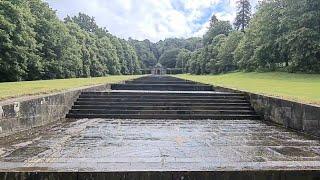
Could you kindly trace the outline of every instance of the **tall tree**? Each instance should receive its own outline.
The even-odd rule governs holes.
[[[75,16],[71,18],[68,15],[65,19],[65,22],[72,21],[79,25],[80,27],[88,32],[96,32],[99,28],[95,21],[95,18],[93,17],[91,17],[83,13],[79,13],[78,16]]]
[[[215,37],[221,34],[226,35],[228,35],[232,30],[232,26],[229,21],[218,21],[214,26],[210,28],[206,34],[204,35],[203,40],[204,45],[210,45]]]
[[[249,24],[251,17],[251,5],[249,1],[250,0],[238,0],[237,3],[237,9],[238,7],[237,15],[235,20],[234,25],[237,30],[241,29],[242,33]]]
[[[15,81],[36,79],[40,79],[40,74],[42,70],[42,65],[40,61],[40,57],[38,55],[38,50],[39,46],[35,39],[35,33],[32,27],[35,23],[35,20],[32,16],[27,2],[13,1],[7,1],[0,1],[0,81]]]
[[[240,42],[243,37],[243,33],[238,31],[233,31],[235,32],[230,33],[228,37],[226,39],[221,45],[221,46],[218,50],[218,56],[217,54],[218,63],[217,63],[220,67],[220,71],[223,72],[234,71],[236,68],[236,64],[234,60],[234,53]]]
[[[219,22],[218,17],[217,19],[216,15],[212,15],[212,16],[210,20],[210,28],[214,26],[215,24]]]
[[[190,60],[191,56],[191,52],[185,49],[183,49],[183,51],[182,49],[178,55],[177,54],[176,68],[182,68],[184,73],[185,71],[186,73],[187,62]]]

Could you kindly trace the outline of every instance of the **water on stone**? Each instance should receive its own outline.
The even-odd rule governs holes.
[[[64,122],[44,127],[32,133],[22,134],[14,139],[5,138],[0,141],[0,171],[23,171],[27,170],[38,171],[109,171],[182,171],[251,170],[302,170],[320,169],[320,144],[318,140],[277,126],[266,124],[262,121],[246,120],[230,120],[226,121],[216,120],[150,120],[82,119],[71,122]]]

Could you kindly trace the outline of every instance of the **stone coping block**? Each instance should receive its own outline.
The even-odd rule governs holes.
[[[170,172],[128,172],[94,172],[90,173],[78,172],[71,173],[63,172],[52,173],[38,172],[29,172],[31,173],[26,172],[0,173],[0,179],[9,180],[9,179],[22,180],[28,179],[33,180],[90,180],[88,179],[104,180],[108,179],[113,180],[196,180],[200,179],[211,180],[303,180],[315,180],[320,178],[320,172],[316,170],[314,171],[306,171],[300,170],[302,171],[218,171],[212,172],[208,171],[190,172],[187,171],[183,172],[176,171]]]
[[[108,90],[112,87],[108,83],[103,85],[99,85],[83,87],[50,94],[45,95],[29,96],[0,101],[0,137],[7,136],[21,131],[30,130],[30,129],[38,126],[42,126],[56,121],[65,118],[66,113],[70,110],[74,102],[82,92],[91,91],[103,91]]]
[[[239,90],[217,86],[215,86],[215,91],[221,91],[242,93],[246,94],[248,99],[255,110],[259,115],[263,117],[263,120],[272,122],[280,125],[284,127],[319,137],[320,137],[320,106],[307,104],[286,100],[280,98],[257,94]]]

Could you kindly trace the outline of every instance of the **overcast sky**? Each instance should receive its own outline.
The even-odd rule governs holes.
[[[53,9],[57,10],[58,17],[62,19],[68,15],[72,16],[82,12],[95,17],[99,26],[105,27],[113,34],[122,38],[131,38],[141,40],[148,39],[154,42],[171,37],[183,37],[202,36],[206,31],[210,17],[214,14],[221,20],[228,20],[232,22],[235,16],[236,4],[236,0],[45,0]],[[251,0],[252,6],[255,7],[257,0]]]

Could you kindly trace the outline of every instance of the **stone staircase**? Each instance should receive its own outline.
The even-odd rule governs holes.
[[[143,77],[135,80],[133,81],[129,81],[124,84],[113,84],[111,87],[112,90],[141,90],[160,91],[213,91],[213,87],[210,85],[206,85],[193,82],[180,79],[174,77],[166,76],[146,76],[148,77]]]
[[[251,119],[257,119],[259,118],[251,107],[244,94],[240,93],[218,92],[213,91],[212,86],[183,80],[177,78],[166,76],[147,76],[121,84],[116,84],[112,85],[112,91],[108,92],[83,92],[79,97],[70,111],[67,115],[67,118],[106,118],[129,119],[181,119],[185,120],[190,119],[234,120]]]

